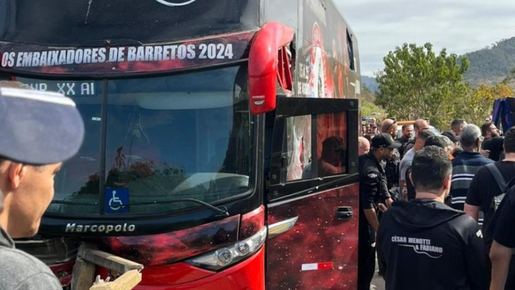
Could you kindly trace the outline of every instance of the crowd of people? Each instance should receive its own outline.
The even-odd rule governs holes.
[[[379,123],[371,122],[359,139],[360,209],[358,268],[358,289],[369,290],[377,260],[380,275],[385,279],[386,289],[515,289],[515,264],[511,265],[512,251],[515,246],[515,195],[509,193],[515,190],[515,142],[515,126],[502,134],[492,121],[479,126],[457,119],[451,123],[448,131],[438,134],[431,130],[427,119],[418,119],[411,125],[402,125],[401,136],[397,136],[397,120],[386,119]]]
[[[515,248],[515,136],[515,127],[510,128],[502,134],[491,121],[479,127],[457,119],[450,124],[450,130],[436,135],[430,130],[428,120],[420,119],[402,127],[402,136],[395,138],[397,123],[395,119],[385,119],[377,127],[380,131],[359,137],[360,210],[358,260],[358,289],[369,290],[377,259],[380,273],[384,277],[387,289],[515,289],[515,265],[512,261],[512,253]],[[60,95],[6,88],[0,81],[0,130],[4,133],[0,144],[0,270],[3,274],[0,278],[0,289],[62,289],[56,277],[47,266],[34,257],[15,248],[13,238],[30,238],[37,233],[42,216],[53,197],[53,178],[64,161],[76,154],[84,137],[84,123],[72,100]],[[340,141],[330,139],[336,146]]]

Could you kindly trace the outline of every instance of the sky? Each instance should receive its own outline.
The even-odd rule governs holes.
[[[440,52],[442,48],[446,48],[448,54],[453,53],[458,55],[479,50],[488,47],[503,39],[507,39],[515,36],[515,0],[393,0],[334,0],[358,39],[362,75],[371,76],[384,68],[383,57],[405,43],[415,43],[418,47],[428,42],[433,44],[433,52]]]

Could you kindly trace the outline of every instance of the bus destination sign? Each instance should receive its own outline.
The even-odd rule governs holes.
[[[215,65],[235,61],[246,57],[248,44],[254,32],[246,32],[227,35],[217,38],[192,40],[188,42],[156,45],[123,46],[113,47],[75,48],[58,49],[29,45],[23,45],[11,43],[0,43],[0,69],[12,69],[23,71],[39,72],[53,74],[108,74],[172,70],[176,69]]]

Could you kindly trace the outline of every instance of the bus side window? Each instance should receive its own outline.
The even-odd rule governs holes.
[[[346,113],[328,113],[330,114],[310,115],[300,116],[288,118],[286,122],[283,144],[282,156],[284,161],[283,168],[286,169],[282,180],[291,181],[343,174],[347,172],[345,165],[347,156],[347,124]],[[312,124],[316,124],[315,131]]]
[[[303,179],[303,174],[307,165],[308,165],[311,160],[312,129],[311,126],[312,122],[311,115],[306,115],[302,116],[299,116],[287,118],[286,122],[285,131],[283,142],[282,158],[286,161],[282,168],[286,167],[286,181],[289,181]]]
[[[321,177],[340,174],[347,173],[346,163],[348,146],[347,137],[347,115],[344,111],[340,113],[335,113],[321,114],[316,116],[317,132],[316,136],[318,164],[318,173],[317,177]]]

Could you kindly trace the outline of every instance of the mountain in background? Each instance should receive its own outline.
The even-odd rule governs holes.
[[[367,76],[363,76],[361,77],[362,85],[364,86],[368,89],[373,92],[376,92],[378,87],[378,85],[374,77]]]
[[[473,52],[467,53],[464,55],[470,60],[470,67],[464,76],[464,80],[469,82],[473,86],[475,87],[481,84],[486,84],[491,86],[497,84],[510,75],[510,71],[515,68],[515,37],[502,40],[494,44],[490,47]]]
[[[470,61],[470,67],[464,75],[464,81],[469,83],[474,87],[484,84],[492,86],[503,81],[506,77],[510,75],[510,71],[515,68],[515,37],[502,40],[489,47],[476,51],[464,54]],[[374,93],[376,91],[378,86],[374,77],[362,76],[362,84]],[[510,85],[515,89],[515,86],[512,82]]]

